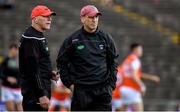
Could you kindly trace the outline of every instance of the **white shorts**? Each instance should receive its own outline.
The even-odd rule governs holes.
[[[10,88],[6,87],[2,87],[1,90],[2,94],[1,92],[1,98],[3,102],[12,101],[17,102],[15,103],[19,103],[22,102],[22,98],[23,98],[21,94],[21,90],[19,89]]]
[[[112,109],[114,112],[117,108],[121,108],[122,106],[122,100],[120,99],[112,99]]]
[[[57,105],[57,106],[64,107],[70,107],[71,103],[71,100],[70,99],[66,99],[61,101],[62,100],[58,100],[52,97],[50,101],[50,107]]]
[[[121,94],[122,103],[128,105],[136,103],[141,103],[142,101],[142,97],[140,92],[132,88],[123,86],[120,88]]]

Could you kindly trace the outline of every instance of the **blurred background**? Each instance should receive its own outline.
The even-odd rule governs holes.
[[[22,33],[24,32],[27,27],[31,25],[30,13],[33,7],[39,4],[46,5],[57,13],[57,17],[53,17],[54,20],[50,31],[46,32],[45,35],[48,40],[54,69],[55,69],[57,54],[62,43],[64,39],[79,28],[81,27],[80,19],[79,13],[81,8],[85,5],[90,4],[94,4],[101,11],[103,15],[100,19],[99,27],[112,35],[115,41],[117,47],[117,51],[119,55],[118,62],[119,63],[123,62],[122,61],[129,52],[129,45],[134,42],[138,42],[144,45],[144,56],[142,57],[143,71],[144,72],[158,75],[161,79],[160,85],[155,84],[148,81],[144,81],[147,86],[147,92],[144,98],[144,102],[145,110],[168,110],[172,111],[178,110],[180,102],[180,88],[179,90],[180,82],[180,36],[179,32],[180,26],[180,11],[180,0],[0,0],[0,63],[3,59],[8,53],[8,47],[10,43],[14,42],[18,43]],[[2,106],[4,105],[1,101],[0,105],[1,111],[4,107]]]

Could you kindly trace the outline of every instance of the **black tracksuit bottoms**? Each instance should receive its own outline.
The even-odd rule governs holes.
[[[96,86],[92,88],[93,87],[89,88],[85,86],[85,87],[80,86],[76,85],[75,84],[74,89],[72,100],[71,107],[71,111],[111,111],[112,109],[111,105],[112,97],[112,87],[109,85],[96,87]]]

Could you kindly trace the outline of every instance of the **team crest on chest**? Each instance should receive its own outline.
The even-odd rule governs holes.
[[[100,50],[104,49],[104,45],[102,44],[100,44],[99,47],[99,49],[102,49]]]

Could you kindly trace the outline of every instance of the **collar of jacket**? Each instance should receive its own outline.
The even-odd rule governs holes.
[[[24,35],[29,36],[33,36],[39,38],[43,38],[44,36],[42,32],[37,31],[34,27],[30,26],[27,30],[27,34]]]
[[[90,33],[83,29],[85,28],[83,26],[81,29],[84,34],[89,35],[95,35],[99,32],[99,28],[97,27],[96,31],[92,33]]]

